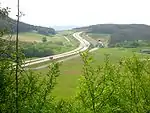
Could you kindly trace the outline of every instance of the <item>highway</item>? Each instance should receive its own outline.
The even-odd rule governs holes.
[[[61,62],[73,59],[80,56],[81,55],[77,54],[63,59],[58,60],[58,62]],[[33,68],[29,68],[32,70],[37,70],[45,68],[49,66],[51,64],[47,64]],[[90,49],[89,52],[92,52],[98,49],[99,48],[92,48],[94,49]],[[28,69],[27,67],[26,69]]]
[[[52,59],[57,59],[70,56],[78,54],[81,52],[82,52],[88,49],[90,45],[91,44],[80,36],[80,34],[83,32],[77,32],[73,34],[73,37],[77,39],[80,43],[79,47],[71,51],[60,54],[49,56],[35,59],[26,61],[24,63],[22,66],[22,67],[26,67],[32,65],[37,64],[48,61],[53,60],[49,58],[52,57],[54,58]]]

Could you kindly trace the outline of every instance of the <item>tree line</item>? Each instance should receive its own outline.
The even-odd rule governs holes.
[[[121,42],[123,42],[127,40],[127,41],[142,40],[150,40],[150,26],[142,24],[97,24],[99,25],[94,25],[86,27],[80,28],[75,29],[78,30],[85,30],[87,32],[92,33],[109,34],[111,35],[110,44],[115,44]]]
[[[19,32],[36,32],[40,34],[47,35],[51,34],[55,34],[55,30],[52,28],[44,27],[40,26],[36,26],[28,24],[23,22],[19,22]],[[5,28],[9,29],[12,33],[16,33],[17,28],[16,27],[16,20],[12,19],[8,17],[7,20],[2,18],[0,20],[0,29],[4,29]]]

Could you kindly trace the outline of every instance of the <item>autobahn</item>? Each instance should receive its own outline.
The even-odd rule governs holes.
[[[26,67],[32,65],[37,64],[48,61],[53,60],[49,58],[57,59],[70,56],[78,54],[81,52],[82,52],[88,49],[90,45],[91,44],[80,36],[80,34],[83,32],[77,32],[73,34],[73,37],[77,39],[80,43],[79,47],[71,51],[60,54],[49,56],[35,59],[26,61],[24,63],[22,66],[22,67]]]

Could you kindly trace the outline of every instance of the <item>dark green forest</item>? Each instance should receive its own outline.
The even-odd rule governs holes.
[[[97,24],[99,25],[94,25],[86,27],[80,28],[76,28],[76,30],[83,30],[87,32],[88,33],[94,33],[105,34],[109,34],[111,35],[110,44],[114,44],[126,41],[144,40],[150,40],[150,26],[142,24]]]
[[[49,28],[40,26],[36,26],[28,24],[23,22],[19,22],[19,32],[36,32],[40,34],[47,35],[51,34],[55,34],[55,30],[53,28]],[[8,17],[7,19],[5,18],[6,19],[1,18],[0,21],[0,29],[4,29],[5,28],[10,29],[11,32],[14,33],[16,32],[16,20],[14,20]]]

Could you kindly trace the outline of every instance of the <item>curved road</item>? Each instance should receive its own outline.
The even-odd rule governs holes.
[[[22,67],[26,67],[31,65],[40,63],[52,60],[49,58],[52,57],[54,58],[52,59],[56,59],[65,57],[77,54],[79,54],[79,52],[82,52],[88,49],[90,45],[91,44],[80,36],[80,34],[83,32],[77,32],[73,34],[74,38],[76,38],[80,43],[79,47],[71,51],[56,55],[44,57],[31,60],[27,61],[25,61],[25,62],[22,66]]]

